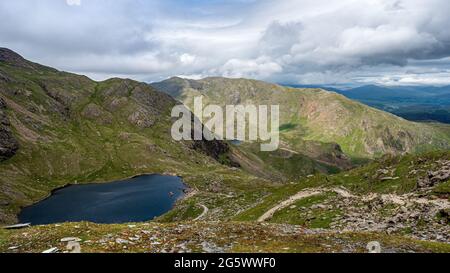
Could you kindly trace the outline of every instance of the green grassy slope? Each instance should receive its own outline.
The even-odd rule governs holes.
[[[284,146],[316,159],[325,154],[319,145],[331,145],[335,143],[339,144],[345,154],[355,160],[362,159],[373,159],[387,153],[398,154],[422,152],[440,149],[448,149],[450,145],[449,127],[410,122],[385,112],[380,111],[350,100],[338,94],[317,89],[302,89],[288,88],[258,81],[242,79],[208,78],[197,81],[174,78],[151,85],[172,95],[187,105],[192,106],[194,96],[204,95],[204,104],[211,103],[221,105],[233,104],[280,105],[281,115],[281,133]],[[330,162],[335,162],[340,160],[335,156],[324,160]]]
[[[156,91],[148,85],[129,80],[113,79],[102,82],[95,82],[85,77],[59,71],[29,62],[12,52],[2,49],[0,64],[0,97],[6,104],[5,114],[9,121],[8,127],[19,144],[19,148],[14,156],[0,162],[0,222],[14,222],[16,214],[20,208],[46,197],[51,190],[68,184],[110,181],[114,179],[125,178],[146,173],[159,173],[179,175],[193,188],[198,188],[200,192],[210,192],[209,187],[214,183],[238,196],[241,191],[250,196],[256,192],[255,199],[259,196],[261,190],[253,188],[255,184],[266,182],[260,179],[254,183],[255,178],[242,172],[223,165],[206,154],[218,152],[194,149],[194,142],[174,142],[170,135],[171,120],[169,111],[177,102],[167,95]],[[211,200],[221,197],[211,192],[207,197]]]
[[[374,194],[396,194],[400,195],[409,194],[416,192],[422,196],[432,199],[446,199],[450,200],[450,195],[449,178],[426,190],[421,190],[418,186],[418,179],[428,177],[430,172],[434,172],[441,169],[445,171],[449,168],[441,164],[450,162],[450,151],[438,151],[417,155],[393,156],[387,156],[363,166],[349,171],[327,176],[319,174],[312,177],[303,179],[291,184],[279,187],[271,192],[266,198],[257,205],[235,217],[235,220],[255,220],[270,208],[300,191],[311,188],[333,188],[342,187],[359,196]],[[302,200],[298,202],[306,202],[310,205],[315,203],[319,204],[332,195],[325,193],[326,198],[320,198],[325,195]],[[295,217],[289,221],[295,221]]]

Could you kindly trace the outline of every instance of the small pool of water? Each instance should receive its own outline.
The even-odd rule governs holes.
[[[89,221],[89,222],[110,224],[115,223],[138,222],[149,221],[171,210],[178,199],[183,197],[186,187],[180,177],[157,175],[144,175],[129,179],[107,183],[78,185],[73,185],[54,191],[50,197],[40,202],[28,207],[24,208],[18,216],[21,223],[29,223],[36,225],[70,222]]]
[[[240,140],[236,140],[235,138],[235,140],[231,140],[230,142],[232,145],[239,146],[244,142]]]

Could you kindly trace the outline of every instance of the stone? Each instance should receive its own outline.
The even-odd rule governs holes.
[[[379,180],[383,181],[387,181],[396,180],[400,179],[400,177],[384,177]]]
[[[8,226],[2,227],[5,229],[20,229],[27,228],[31,226],[31,223],[26,223],[24,224],[20,224]]]
[[[49,254],[58,252],[58,248],[57,247],[53,247],[53,248],[48,249],[42,252],[44,254]]]
[[[64,238],[59,241],[63,242],[79,242],[83,241],[79,238],[75,237],[66,237],[68,238]]]
[[[389,174],[389,170],[385,169],[379,169],[377,172],[378,175],[385,175]]]
[[[223,253],[224,251],[224,249],[220,247],[219,248],[216,244],[208,242],[202,242],[201,244],[204,253]]]
[[[121,244],[128,244],[131,243],[127,240],[121,239],[122,238],[118,238],[114,241],[116,241],[116,243]]]
[[[400,209],[402,213],[407,213],[408,211],[409,210],[405,207],[403,205]]]
[[[79,243],[75,241],[69,241],[66,247],[66,251],[67,250],[71,253],[81,253],[81,248],[80,243]]]

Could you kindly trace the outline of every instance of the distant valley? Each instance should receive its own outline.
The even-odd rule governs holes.
[[[386,86],[368,85],[350,89],[341,89],[327,86],[309,85],[294,85],[294,87],[311,87],[320,88],[341,94],[351,99],[356,100],[375,108],[392,113],[396,115],[412,121],[435,122],[450,123],[450,86],[443,86],[439,87],[431,86]]]

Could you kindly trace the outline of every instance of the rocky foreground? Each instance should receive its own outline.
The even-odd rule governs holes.
[[[234,252],[269,253],[273,252],[290,253],[319,253],[323,252],[356,253],[368,252],[367,244],[374,241],[381,245],[381,252],[390,253],[437,252],[450,252],[450,244],[421,241],[398,236],[389,236],[379,233],[332,232],[323,230],[310,230],[294,225],[261,224],[229,222],[186,222],[166,224],[150,223],[113,225],[100,225],[89,223],[71,223],[59,225],[40,226],[17,230],[0,230],[0,252],[15,253],[35,253],[48,252],[53,253],[76,252],[90,253],[94,252],[109,253],[125,252],[152,253],[183,253],[190,252],[213,253]]]

